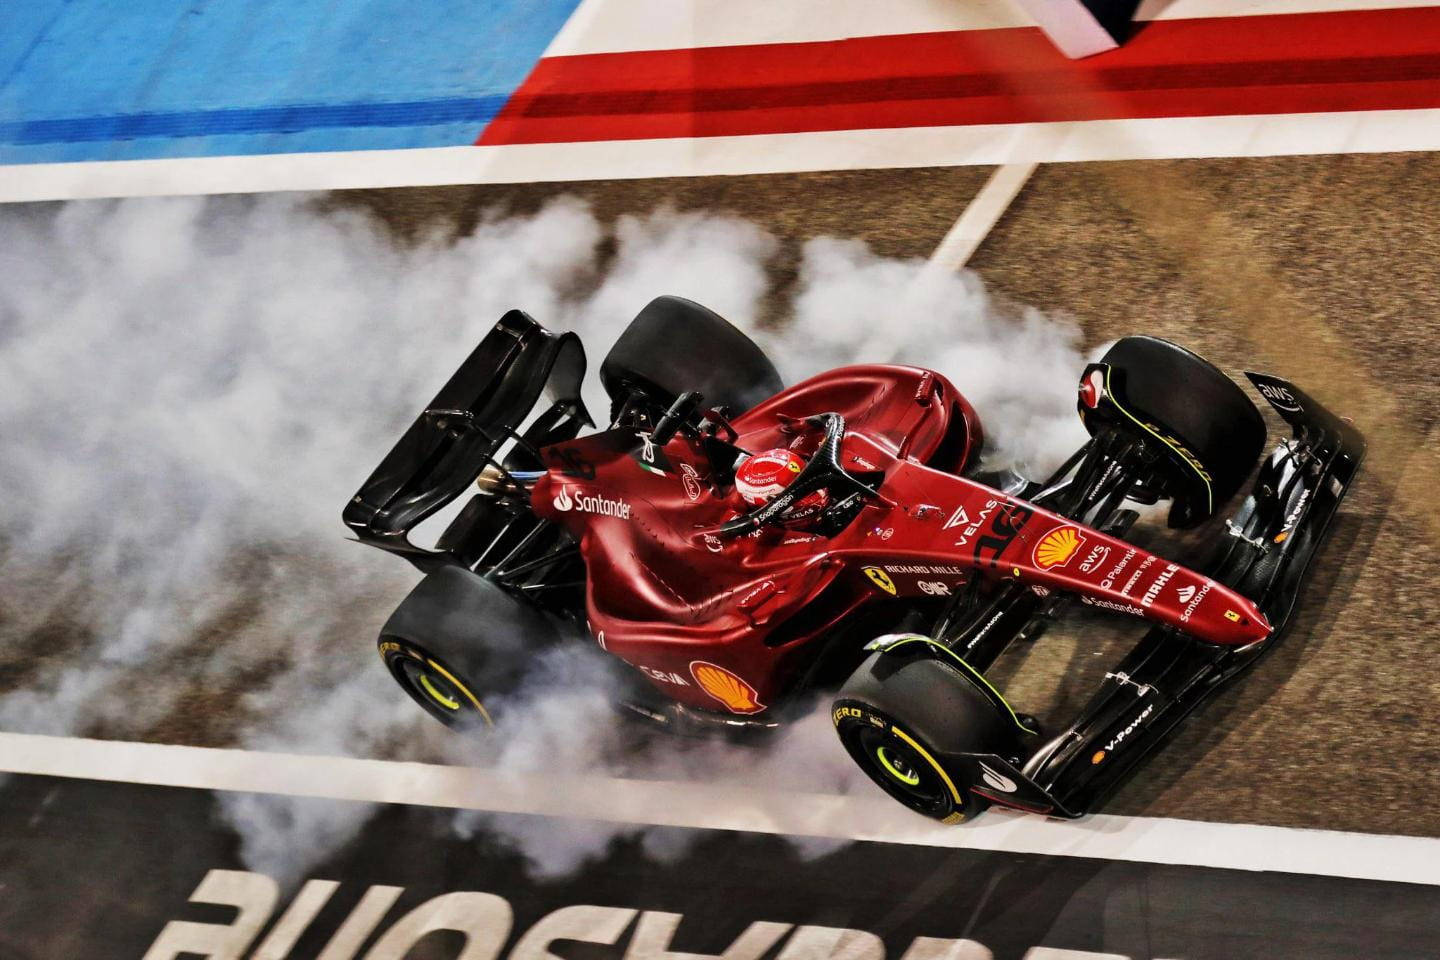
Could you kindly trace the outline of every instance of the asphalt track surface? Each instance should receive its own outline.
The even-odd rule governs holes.
[[[16,777],[0,795],[4,823],[27,823],[27,830],[0,829],[0,880],[9,880],[0,908],[0,956],[7,960],[120,957],[171,960],[201,956],[345,960],[362,955],[370,960],[446,960],[505,956],[589,958],[674,958],[903,960],[1041,960],[1158,957],[1221,960],[1251,956],[1313,960],[1431,956],[1440,948],[1440,918],[1432,885],[998,851],[856,842],[812,858],[777,836],[762,833],[664,828],[618,842],[571,875],[536,882],[522,858],[495,835],[531,829],[571,829],[568,821],[503,813],[473,823],[475,836],[460,836],[453,811],[423,806],[380,806],[362,837],[313,866],[308,883],[243,871],[233,835],[214,823],[210,792],[37,776]],[[342,800],[295,799],[296,816],[325,818]],[[409,921],[444,897],[451,910],[431,929]],[[296,923],[285,922],[303,900],[312,910]],[[571,941],[547,953],[551,938]]]
[[[1150,333],[1186,344],[1235,376],[1250,368],[1284,375],[1360,426],[1371,444],[1367,462],[1320,556],[1288,636],[1270,657],[1201,712],[1109,802],[1110,813],[1440,836],[1431,800],[1437,787],[1435,637],[1440,526],[1431,501],[1440,473],[1433,435],[1440,390],[1440,299],[1435,283],[1440,241],[1434,192],[1440,161],[1433,153],[1043,165],[970,261],[992,291],[1013,302],[1075,316],[1090,347],[1129,333]],[[927,256],[990,171],[986,168],[925,170],[355,192],[342,199],[371,206],[404,234],[440,220],[465,231],[480,209],[498,203],[522,211],[562,192],[585,196],[604,217],[661,204],[734,210],[768,227],[786,244],[774,277],[781,289],[793,279],[795,247],[805,237],[824,233],[862,237],[887,256]],[[1134,635],[1092,619],[1081,629],[1060,630],[1002,661],[996,670],[1013,702],[1046,717],[1073,711]],[[1282,435],[1279,420],[1268,414],[1273,440]]]
[[[1273,655],[1199,714],[1110,801],[1108,813],[1440,836],[1430,799],[1435,791],[1436,672],[1432,644],[1440,531],[1429,497],[1439,477],[1433,441],[1440,302],[1434,283],[1440,248],[1432,195],[1440,158],[1414,155],[1127,162],[1042,166],[970,262],[992,289],[1011,302],[1074,315],[1090,347],[1130,332],[1150,333],[1184,342],[1232,373],[1258,368],[1285,375],[1360,425],[1370,439],[1370,457],[1317,564],[1289,636]],[[989,175],[983,167],[716,178],[404,189],[336,194],[333,203],[373,208],[404,239],[436,227],[463,235],[487,209],[531,210],[556,194],[582,195],[604,219],[661,205],[734,211],[769,228],[784,244],[773,267],[780,294],[793,282],[800,242],[819,234],[861,237],[884,256],[927,256]],[[1135,635],[1094,617],[1046,636],[1002,661],[995,674],[1018,707],[1054,720],[1074,708]],[[187,698],[186,715],[151,732],[156,740],[221,745],[237,722],[233,697]],[[0,670],[0,686],[24,685],[33,671]]]

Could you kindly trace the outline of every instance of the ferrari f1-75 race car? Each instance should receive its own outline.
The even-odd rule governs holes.
[[[1263,457],[1267,431],[1258,409],[1236,383],[1200,357],[1164,339],[1122,338],[1081,374],[1076,407],[1091,438],[1048,478],[980,472],[981,421],[956,386],[936,371],[901,365],[858,365],[832,370],[786,388],[762,349],[716,314],[688,300],[660,296],[636,316],[604,360],[599,376],[610,397],[607,428],[597,431],[580,398],[585,352],[575,334],[553,334],[518,309],[502,317],[346,506],[343,520],[361,541],[404,556],[427,574],[380,630],[379,652],[395,679],[429,713],[453,727],[482,726],[541,646],[581,626],[633,679],[624,707],[673,730],[772,728],[826,691],[842,745],[879,786],[906,806],[945,823],[967,819],[992,803],[1060,818],[1084,815],[1192,709],[1276,643],[1292,611],[1306,570],[1365,454],[1359,432],[1285,379],[1249,372],[1249,381],[1294,432]],[[1049,728],[1013,707],[985,675],[1009,644],[1034,637],[1071,601],[1141,620],[1149,627],[1070,722]],[[1192,569],[1126,541],[1140,505],[1167,501],[1170,527],[1195,528],[1224,508],[1255,472],[1250,492],[1216,534],[1209,560]],[[410,530],[470,490],[472,494],[431,548],[412,544]],[[525,616],[495,612],[502,591]]]

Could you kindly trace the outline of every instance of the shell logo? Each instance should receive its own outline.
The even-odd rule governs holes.
[[[765,705],[759,702],[757,691],[739,676],[720,666],[704,661],[693,661],[689,668],[692,676],[699,687],[735,714],[753,714],[765,709]]]
[[[1086,541],[1075,526],[1062,526],[1051,531],[1041,538],[1034,550],[1034,563],[1043,570],[1066,565]]]

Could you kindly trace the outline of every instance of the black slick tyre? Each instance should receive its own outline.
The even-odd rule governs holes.
[[[1091,432],[1105,419],[1143,438],[1165,456],[1171,478],[1166,491],[1173,497],[1170,526],[1191,527],[1214,515],[1241,487],[1265,449],[1266,427],[1258,409],[1241,387],[1205,359],[1169,341],[1147,336],[1133,336],[1119,339],[1099,361],[1110,368],[1104,390],[1110,400],[1097,411],[1089,409],[1083,398],[1097,395],[1086,385],[1096,368],[1090,368],[1082,380],[1080,414]],[[1105,418],[1091,415],[1104,410]]]
[[[784,385],[772,362],[753,341],[714,312],[701,305],[679,297],[661,295],[640,311],[611,349],[600,367],[600,377],[612,400],[618,402],[631,390],[638,389],[665,405],[685,391],[700,391],[706,407],[727,406],[736,415],[781,391]]]
[[[460,567],[445,567],[427,576],[398,607],[381,630],[376,646],[391,676],[412,699],[431,716],[455,730],[472,730],[494,725],[493,700],[515,690],[522,683],[538,651],[556,640],[556,629],[541,613],[523,608],[474,573]]]
[[[989,806],[989,801],[971,791],[973,764],[956,756],[963,754],[1013,755],[1024,732],[1007,707],[962,666],[941,656],[875,653],[860,666],[842,688],[832,707],[832,720],[842,744],[861,769],[885,792],[912,810],[947,824],[968,820]]]

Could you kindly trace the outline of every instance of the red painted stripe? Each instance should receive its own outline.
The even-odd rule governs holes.
[[[477,142],[487,144],[709,136],[915,126],[1440,107],[1440,7],[1425,8],[1163,21],[1145,24],[1122,49],[1083,61],[1067,61],[1037,29],[1026,28],[871,37],[819,43],[770,44],[544,58]]]

